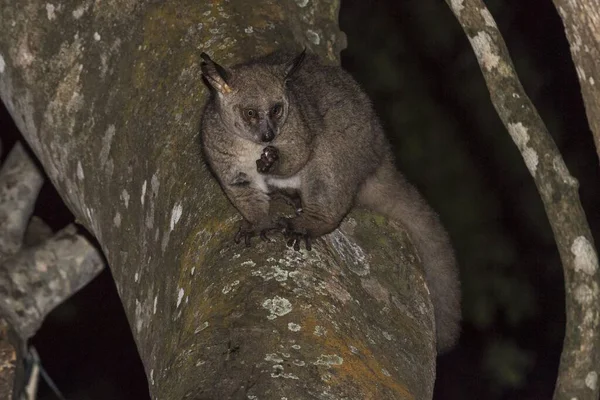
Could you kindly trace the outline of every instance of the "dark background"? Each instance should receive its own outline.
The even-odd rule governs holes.
[[[339,24],[348,37],[348,49],[342,53],[342,63],[368,91],[396,149],[399,166],[418,187],[441,216],[453,240],[461,269],[464,320],[462,337],[456,349],[438,359],[437,399],[551,399],[556,376],[564,330],[564,289],[560,261],[540,198],[520,155],[492,107],[486,87],[468,41],[445,2],[437,0],[375,1],[343,0]],[[543,117],[571,172],[579,180],[582,203],[596,238],[600,224],[598,161],[585,116],[578,83],[560,20],[550,0],[487,0],[488,5],[505,38],[524,87]],[[53,312],[33,341],[48,372],[68,399],[148,399],[147,384],[135,346],[109,271],[105,273]],[[35,211],[56,230],[74,220],[49,183],[43,189]],[[5,109],[0,110],[0,129],[5,153],[19,135]],[[39,400],[56,399],[44,385]]]

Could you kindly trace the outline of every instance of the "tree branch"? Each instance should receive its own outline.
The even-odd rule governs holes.
[[[0,0],[4,11],[0,16],[0,51],[7,63],[0,77],[0,96],[72,212],[98,239],[108,259],[149,380],[151,396],[162,399],[289,398],[337,397],[394,399],[431,398],[435,373],[435,352],[432,308],[420,267],[409,239],[400,229],[366,213],[354,212],[340,230],[314,244],[312,253],[289,251],[282,238],[247,249],[231,243],[240,218],[202,162],[197,135],[205,91],[200,75],[200,53],[205,50],[227,65],[281,48],[306,47],[334,64],[346,41],[337,26],[338,2],[319,0],[286,2],[233,0],[226,2],[171,1],[167,2],[97,2],[85,7],[79,2],[62,2],[62,8],[43,13],[45,2]]]
[[[589,124],[593,134],[597,152],[600,159],[600,2],[596,0],[553,0],[563,22],[567,38],[570,44],[570,50],[580,84]]]
[[[17,253],[21,247],[22,241],[38,194],[43,182],[43,176],[30,158],[21,144],[17,143],[10,152],[0,171],[0,263],[7,258]]]
[[[504,41],[492,16],[481,0],[446,0],[468,36],[483,73],[494,106],[520,152],[535,182],[542,199],[559,249],[565,275],[567,325],[557,384],[554,396],[555,400],[564,400],[576,398],[580,400],[598,400],[600,386],[597,382],[600,359],[600,274],[598,270],[598,260],[592,236],[577,193],[578,183],[570,174],[557,148],[535,108],[523,89],[514,68]]]
[[[9,327],[5,320],[0,317],[0,398],[5,399],[12,399],[13,391],[13,384],[16,376],[17,356],[17,350],[12,342],[9,338]]]
[[[101,255],[87,239],[77,233],[75,226],[70,225],[38,246],[29,248],[6,260],[0,269],[0,315],[4,316],[22,339],[27,340],[37,331],[48,313],[94,278],[103,268],[103,261]]]

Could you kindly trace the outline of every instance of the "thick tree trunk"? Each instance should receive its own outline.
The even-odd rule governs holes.
[[[206,92],[200,77],[200,51],[206,51],[227,64],[261,54],[280,46],[306,46],[334,64],[346,40],[337,27],[337,1],[195,1],[146,2],[131,0],[94,2],[90,0],[53,2],[0,0],[0,96],[63,198],[80,223],[97,237],[109,262],[149,379],[153,399],[301,398],[430,399],[435,372],[435,347],[431,305],[421,271],[408,237],[386,222],[362,212],[352,213],[341,229],[314,244],[314,251],[298,253],[286,248],[281,238],[247,249],[231,243],[239,218],[202,162],[198,140],[199,116]]]

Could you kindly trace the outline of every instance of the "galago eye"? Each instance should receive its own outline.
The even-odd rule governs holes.
[[[282,116],[283,112],[283,105],[280,103],[278,103],[271,107],[270,113],[271,117],[279,118]]]
[[[242,116],[248,121],[252,120],[258,117],[258,112],[254,109],[250,108],[246,108],[242,110]]]

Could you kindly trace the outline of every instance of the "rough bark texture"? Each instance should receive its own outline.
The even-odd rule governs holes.
[[[27,398],[36,398],[38,374],[25,377],[22,357],[27,341],[41,325],[46,315],[57,305],[92,279],[103,268],[103,260],[98,251],[83,237],[77,234],[72,225],[53,237],[50,229],[40,218],[30,217],[44,177],[18,142],[11,151],[0,171],[0,399],[9,399],[27,383],[30,393]],[[33,378],[29,382],[24,381],[29,378]]]
[[[41,173],[27,154],[21,144],[17,143],[9,154],[0,171],[0,265],[6,258],[15,254],[20,250],[25,232],[38,194],[43,182],[43,177]]]
[[[9,327],[4,319],[0,318],[0,399],[12,399],[13,391],[13,385],[16,373],[17,352],[13,344],[9,338]]]
[[[23,342],[27,341],[41,325],[45,316],[56,306],[96,276],[103,267],[103,260],[98,251],[83,236],[78,235],[74,226],[70,226],[50,239],[51,231],[42,221],[36,218],[30,219],[37,196],[43,182],[43,176],[21,144],[17,143],[9,154],[0,171],[0,316],[8,322]]]
[[[600,0],[553,0],[556,7],[563,21],[573,60],[578,75],[588,120],[593,134],[597,152],[600,159]]]
[[[597,380],[600,366],[600,273],[598,269],[598,260],[592,236],[578,196],[578,183],[569,173],[557,148],[535,108],[524,91],[514,69],[508,51],[494,20],[481,0],[447,0],[469,39],[476,55],[490,92],[492,101],[499,115],[520,151],[541,195],[558,247],[565,275],[567,325],[558,379],[554,399],[598,399],[599,387]]]
[[[0,269],[0,313],[11,325],[20,337],[26,340],[34,335],[41,325],[46,315],[66,299],[94,278],[104,267],[103,260],[97,249],[86,239],[78,234],[74,226],[70,225],[48,240],[37,246],[29,248],[4,261]]]
[[[406,235],[380,218],[361,212],[352,213],[344,228],[315,243],[313,252],[296,253],[286,248],[280,236],[275,243],[261,243],[248,250],[231,242],[240,219],[202,163],[198,139],[199,116],[206,92],[200,78],[200,51],[206,51],[227,65],[284,46],[305,46],[334,64],[346,40],[337,27],[338,1],[258,1],[234,0],[223,2],[187,0],[159,2],[129,0],[48,2],[0,0],[0,95],[71,211],[98,239],[108,259],[148,377],[153,399],[301,398],[306,399],[422,399],[431,398],[435,368],[435,346],[431,305],[417,259]]]

